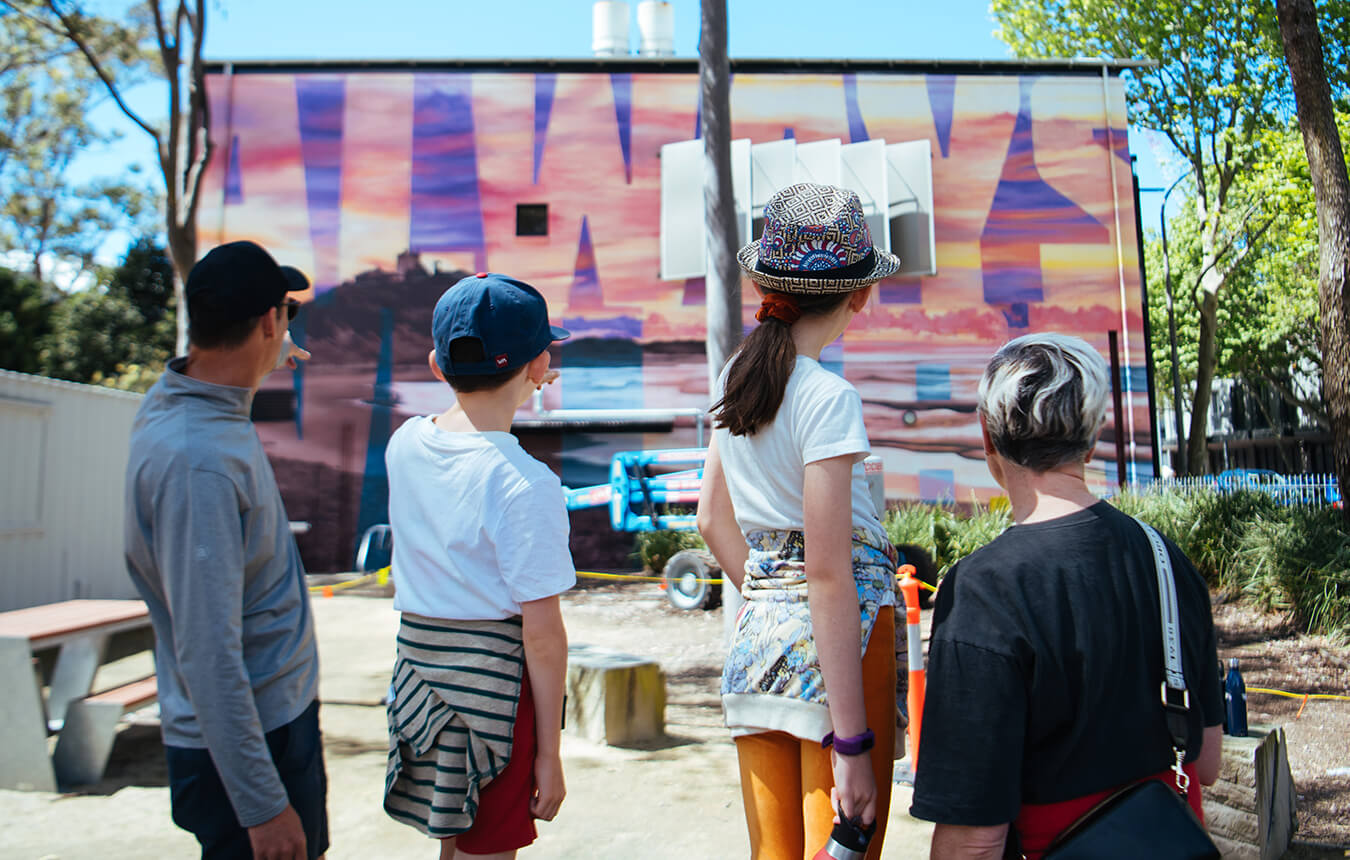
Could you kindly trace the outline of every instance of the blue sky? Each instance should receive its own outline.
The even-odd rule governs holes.
[[[377,0],[208,0],[206,57],[216,60],[307,59],[404,59],[577,57],[591,54],[591,0]],[[985,0],[727,0],[731,57],[963,59],[1009,59],[1008,48],[997,40]],[[92,114],[97,123],[125,132],[118,144],[94,149],[77,167],[81,176],[120,174],[135,162],[155,176],[149,139],[123,119],[114,106],[105,103]],[[676,57],[697,58],[699,7],[698,0],[674,0]],[[1150,137],[1131,129],[1131,148],[1138,158],[1141,186],[1163,186],[1177,173],[1154,158]],[[129,100],[149,119],[163,118],[163,86],[142,86]],[[1145,229],[1158,224],[1160,194],[1143,194],[1142,208]],[[112,260],[125,249],[127,238],[113,236],[100,255]],[[117,0],[94,4],[105,14],[116,14],[128,4]],[[635,0],[631,28],[636,42]]]

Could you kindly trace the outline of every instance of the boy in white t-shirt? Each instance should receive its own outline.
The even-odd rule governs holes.
[[[461,280],[439,299],[433,317],[432,373],[455,389],[457,403],[441,415],[410,418],[393,434],[386,452],[394,546],[392,570],[397,590],[394,606],[402,615],[389,707],[390,748],[384,804],[387,813],[441,841],[441,858],[488,854],[507,858],[536,838],[533,818],[553,819],[565,795],[560,746],[567,645],[558,596],[577,581],[568,548],[568,520],[559,477],[524,451],[510,431],[513,415],[536,388],[555,380],[547,347],[569,333],[549,325],[546,301],[532,286],[502,275],[482,273]]]

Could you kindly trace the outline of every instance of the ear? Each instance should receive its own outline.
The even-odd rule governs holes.
[[[980,411],[979,420],[986,458],[997,453],[992,441],[987,425],[986,416]]]
[[[433,375],[436,379],[442,382],[447,382],[444,372],[438,363],[435,348],[428,353],[428,364]]]
[[[538,384],[544,377],[547,373],[551,362],[551,357],[548,350],[545,350],[526,364],[526,376],[532,384]]]
[[[855,313],[861,312],[869,302],[872,289],[872,285],[869,285],[854,291],[849,297],[848,304],[851,310]]]
[[[260,326],[265,339],[269,340],[273,339],[279,335],[278,329],[280,325],[277,310],[273,310],[263,314],[261,318]],[[284,314],[286,312],[283,307],[279,312]]]

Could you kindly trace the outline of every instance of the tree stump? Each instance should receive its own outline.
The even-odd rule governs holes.
[[[571,645],[568,654],[566,722],[569,730],[591,740],[613,745],[621,745],[664,738],[664,710],[666,702],[665,675],[655,661],[596,646]]]

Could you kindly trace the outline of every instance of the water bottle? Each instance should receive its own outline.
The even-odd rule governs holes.
[[[1227,734],[1237,737],[1246,737],[1248,732],[1247,715],[1247,698],[1245,685],[1239,669],[1239,662],[1237,658],[1231,658],[1225,684]]]
[[[824,846],[813,856],[812,860],[864,860],[870,840],[876,829],[875,822],[867,828],[862,827],[860,818],[851,820],[844,816],[840,810],[840,822],[834,825],[830,838]]]

